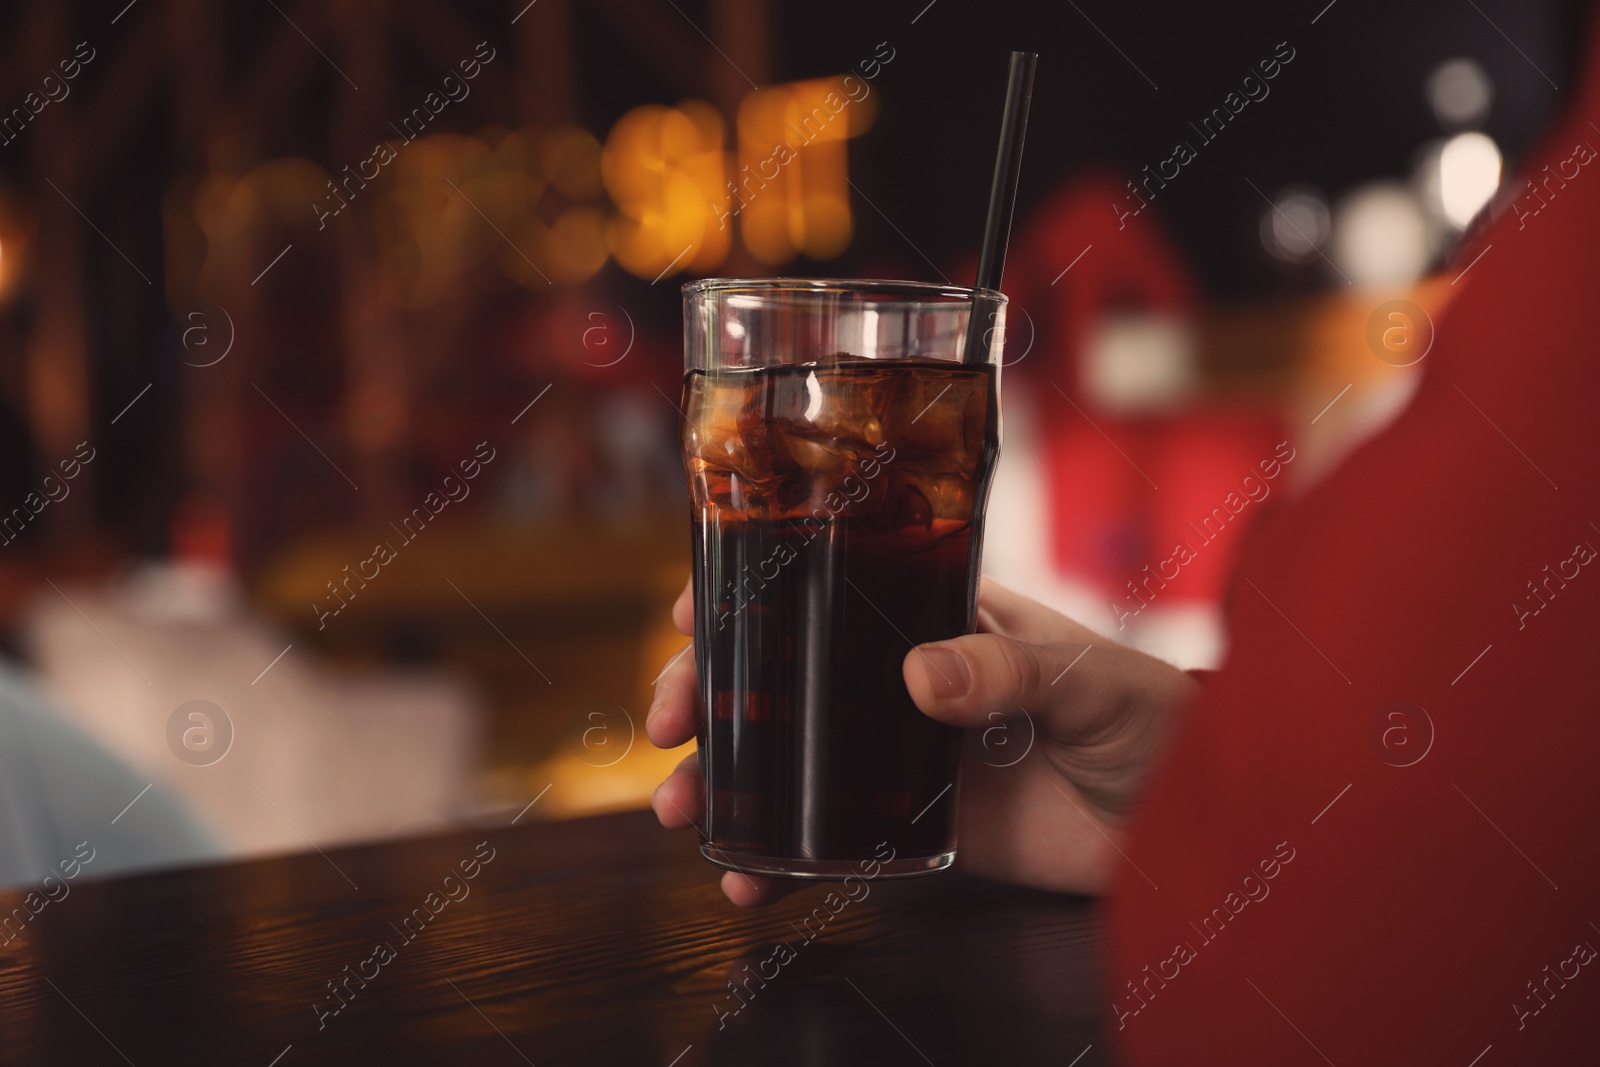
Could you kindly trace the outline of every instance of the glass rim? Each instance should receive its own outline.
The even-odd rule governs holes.
[[[852,279],[785,277],[763,277],[759,278],[706,278],[684,283],[680,290],[684,298],[718,294],[780,292],[800,294],[836,291],[866,296],[909,299],[933,299],[971,303],[981,296],[991,302],[1004,305],[1009,303],[1009,298],[998,290],[919,281],[884,279]]]

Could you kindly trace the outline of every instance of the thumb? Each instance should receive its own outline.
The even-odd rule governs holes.
[[[1024,713],[1044,713],[1053,720],[1070,713],[1068,695],[1079,686],[1067,682],[1086,654],[1092,659],[1094,644],[1035,645],[996,634],[982,633],[914,647],[903,662],[903,676],[914,703],[929,717],[952,726],[972,727],[993,725],[995,716],[1010,718]]]

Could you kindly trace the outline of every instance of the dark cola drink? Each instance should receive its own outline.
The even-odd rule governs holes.
[[[995,368],[931,360],[854,360],[842,357],[825,363],[688,372],[685,383],[685,453],[692,497],[697,658],[703,705],[697,740],[708,793],[701,847],[711,861],[731,868],[802,877],[844,877],[869,859],[887,875],[920,873],[949,865],[955,848],[954,810],[961,732],[926,719],[913,705],[903,681],[902,662],[913,646],[974,630],[983,509],[998,449],[999,419]]]

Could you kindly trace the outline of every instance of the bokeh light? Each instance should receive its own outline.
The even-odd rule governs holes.
[[[619,211],[608,227],[608,247],[618,263],[635,276],[653,279],[703,264],[720,262],[729,249],[731,229],[718,223],[726,201],[724,186],[723,124],[717,112],[707,104],[692,101],[673,109],[649,104],[630,110],[613,126],[601,154],[601,170],[605,188]]]
[[[1326,243],[1331,231],[1331,217],[1327,201],[1321,191],[1309,185],[1295,185],[1282,190],[1261,213],[1260,226],[1262,244],[1271,255],[1288,263],[1301,263],[1317,257],[1319,249]]]
[[[876,100],[873,96],[852,97],[848,89],[864,84],[855,79],[836,77],[798,82],[751,92],[740,105],[738,119],[739,151],[733,200],[739,216],[745,246],[758,261],[769,266],[782,265],[800,254],[819,260],[835,257],[847,247],[854,229],[849,204],[846,140],[867,130],[876,116]]]
[[[1433,241],[1420,199],[1402,183],[1385,181],[1365,184],[1348,195],[1335,211],[1331,259],[1353,283],[1365,287],[1378,288],[1408,284],[1421,277],[1433,254]]]
[[[1482,207],[1489,202],[1499,185],[1502,166],[1501,153],[1493,140],[1482,133],[1470,132],[1457,135],[1444,144],[1439,154],[1439,177],[1438,182],[1440,206],[1446,219],[1458,229],[1465,228]]]
[[[1436,118],[1444,128],[1452,130],[1478,126],[1486,119],[1493,101],[1493,84],[1483,67],[1472,58],[1460,57],[1443,62],[1431,72],[1425,83],[1425,94]]]

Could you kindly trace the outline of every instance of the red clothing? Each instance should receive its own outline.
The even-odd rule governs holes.
[[[1230,588],[1230,656],[1188,718],[1135,823],[1110,907],[1113,944],[1106,1021],[1125,1061],[1136,1064],[1548,1064],[1600,1062],[1600,705],[1600,425],[1600,355],[1595,338],[1600,278],[1600,163],[1562,163],[1538,214],[1509,210],[1456,268],[1484,249],[1440,322],[1421,388],[1408,412],[1302,500],[1258,529]],[[1600,146],[1600,96],[1593,78],[1529,175]],[[1435,734],[1427,749],[1418,705]]]

